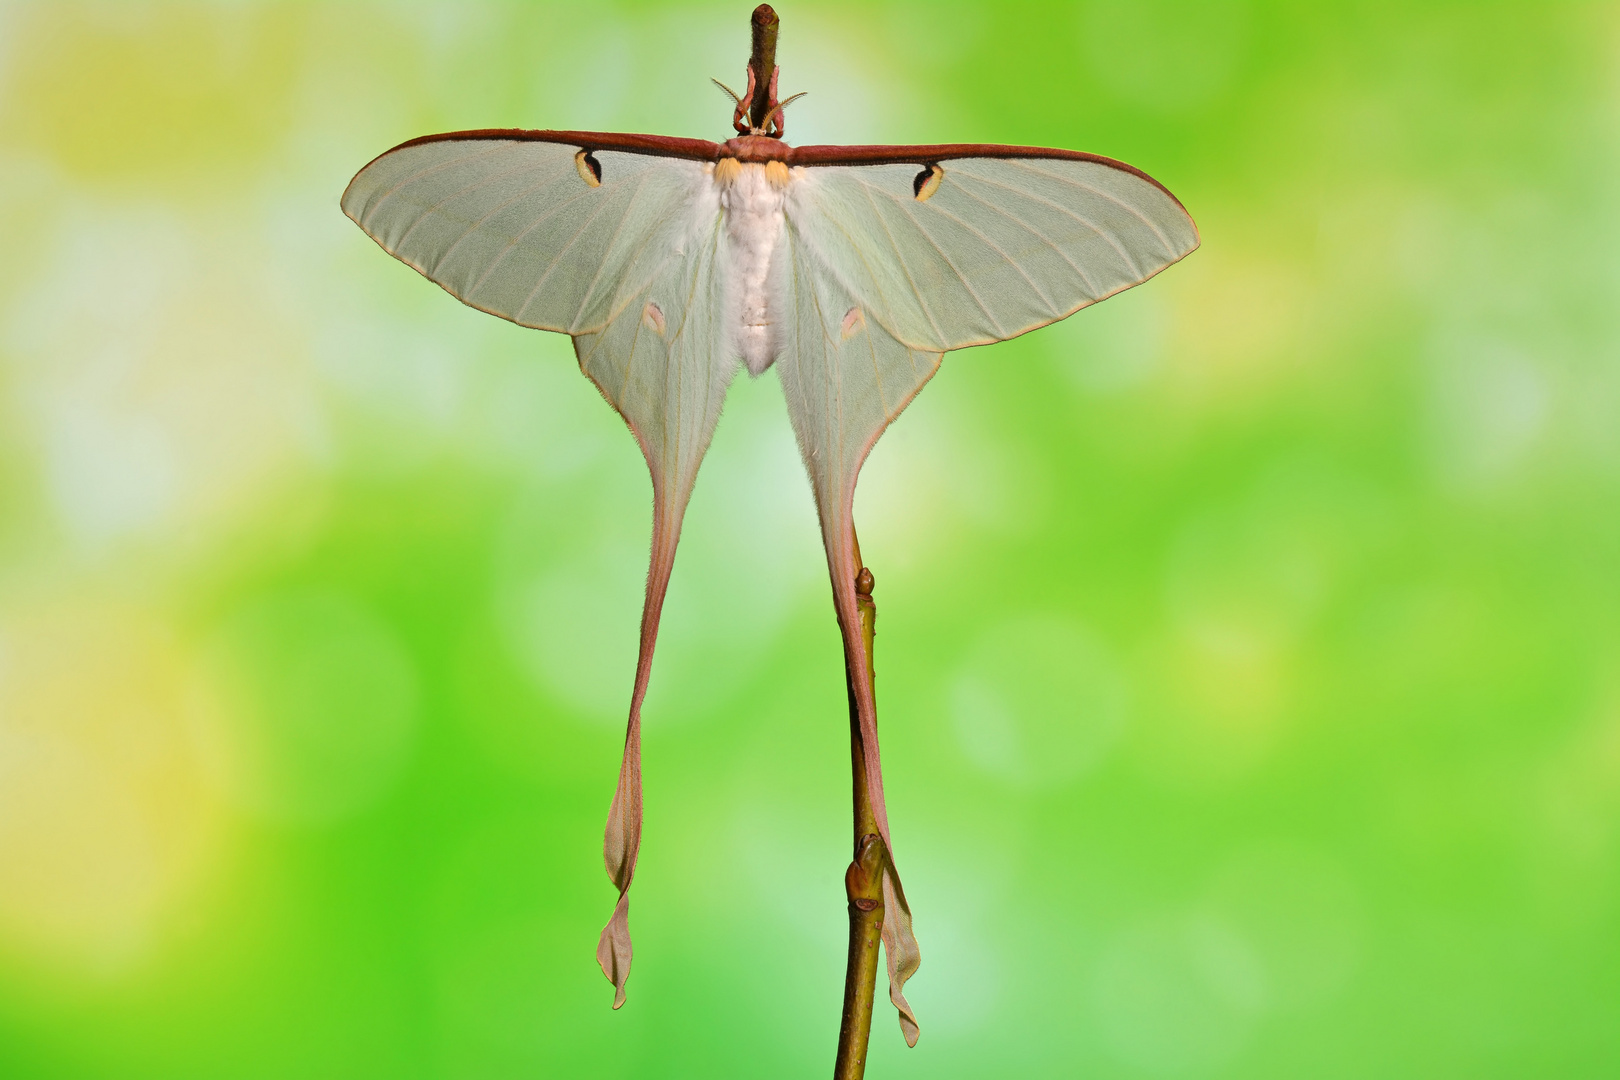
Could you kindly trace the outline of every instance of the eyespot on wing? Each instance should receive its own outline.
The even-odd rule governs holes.
[[[841,329],[841,337],[846,340],[858,333],[864,326],[864,314],[859,306],[850,308],[842,320]]]
[[[589,187],[599,187],[601,182],[601,166],[590,150],[581,149],[575,156],[576,168],[581,178]]]
[[[914,196],[917,201],[925,201],[935,193],[943,177],[943,169],[939,164],[933,163],[917,174],[913,181]]]

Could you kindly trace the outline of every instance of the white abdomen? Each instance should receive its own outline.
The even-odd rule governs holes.
[[[780,317],[773,299],[779,292],[771,278],[773,257],[784,226],[785,189],[792,178],[786,166],[778,162],[745,164],[725,158],[714,166],[713,177],[720,190],[720,202],[725,221],[727,251],[722,270],[727,276],[727,318],[737,352],[753,376],[761,374],[775,359],[780,343],[777,327]]]

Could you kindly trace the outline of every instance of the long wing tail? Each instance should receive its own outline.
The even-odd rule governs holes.
[[[641,710],[649,681],[661,611],[674,562],[683,506],[671,512],[665,500],[655,493],[655,517],[641,628],[639,653],[618,782],[606,825],[603,852],[606,871],[619,893],[612,916],[600,935],[597,951],[598,963],[615,988],[614,1009],[622,1007],[633,954],[628,924],[629,891],[634,875],[641,836],[643,812],[641,776]]]
[[[673,566],[683,514],[736,365],[720,332],[715,253],[718,233],[713,226],[691,259],[678,262],[644,289],[616,300],[616,314],[600,332],[577,335],[574,340],[581,367],[625,420],[640,443],[651,474],[654,497],[654,521],[637,665],[619,777],[604,836],[604,860],[608,876],[620,893],[612,915],[600,937],[596,957],[615,990],[614,1009],[622,1006],[633,954],[628,921],[628,895],[635,872],[642,827],[641,753],[641,711],[649,681],[661,611]]]

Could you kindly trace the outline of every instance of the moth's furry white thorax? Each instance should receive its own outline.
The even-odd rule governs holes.
[[[777,292],[771,279],[775,253],[784,225],[784,206],[787,187],[795,177],[781,162],[745,163],[723,158],[712,171],[725,221],[727,276],[730,286],[726,300],[728,316],[735,347],[751,375],[758,376],[773,362],[781,344],[777,329],[781,312],[774,311],[773,297]]]

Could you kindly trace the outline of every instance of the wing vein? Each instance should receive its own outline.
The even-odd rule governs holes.
[[[1145,276],[1130,254],[1111,234],[1080,214],[1057,202],[1034,194],[1009,184],[1003,183],[984,177],[965,174],[980,183],[1010,191],[1027,199],[1044,204],[1058,210],[1084,225],[1111,246],[1121,258],[1136,279],[1143,280]]]
[[[498,213],[517,202],[526,198],[541,188],[552,182],[555,178],[548,178],[528,187],[505,201],[497,205],[468,225],[439,257],[430,272],[430,276],[437,274],[454,252],[467,237],[471,235]],[[425,218],[424,214],[424,218],[419,220],[411,226],[412,231]],[[435,210],[450,198],[457,197],[453,195],[435,206]],[[455,194],[457,195],[463,194],[468,190],[473,189],[471,187]],[[491,177],[482,182],[486,182],[495,177]],[[403,236],[400,243],[404,242]]]
[[[551,275],[562,262],[564,257],[574,246],[609,205],[604,199],[602,204],[595,208],[563,246],[559,249],[549,265],[539,277],[522,304],[513,314],[513,321],[521,322],[524,313]],[[506,257],[504,251],[501,258]]]
[[[1062,248],[1018,217],[967,189],[964,185],[958,185],[964,194],[1016,224],[1050,248],[1071,267],[1085,284],[1088,290],[1094,297],[1098,290],[1090,277],[1080,265],[1074,262]],[[1048,299],[1048,303],[1054,311],[1059,309],[1056,304]]]
[[[1037,175],[1082,188],[1119,206],[1136,217],[1152,231],[1165,249],[1166,254],[1173,262],[1176,257],[1175,249],[1158,225],[1136,207],[1107,191],[1082,181],[1070,178],[1038,168],[1025,161],[1014,159],[1010,162]]]
[[[903,201],[892,193],[878,188],[895,203],[897,209],[905,219],[911,221],[919,233],[924,236],[972,297],[1000,336],[1007,337],[1005,329],[971,283],[920,220]],[[1011,257],[991,243],[992,248],[1006,260],[1012,262]]]
[[[923,296],[887,223],[873,198],[870,186],[864,180],[854,177],[864,193],[887,238],[899,265],[921,309],[930,322],[941,345],[947,344],[946,337]]]
[[[363,211],[362,218],[368,221],[382,204],[406,186],[437,171],[484,158],[512,148],[511,143],[498,143],[480,153],[470,154],[437,162],[423,168],[399,181],[392,187],[376,196],[374,201]]]
[[[867,258],[863,247],[835,215],[829,214],[817,204],[815,211],[821,222],[837,230],[846,242],[848,250],[860,264],[877,295],[876,307],[888,312],[892,306],[884,292],[880,276],[876,273]],[[852,296],[868,307],[873,306],[873,300],[855,295],[855,290],[849,289]],[[816,256],[814,245],[803,242],[807,252],[806,259]],[[835,268],[825,260],[821,260],[826,270],[837,279],[838,275]],[[790,220],[796,215],[788,214]]]
[[[622,215],[612,234],[603,248],[603,256],[581,300],[573,322],[577,325],[579,319],[588,308],[607,265],[614,245],[623,231],[630,216],[627,208],[626,213]],[[643,243],[626,265],[633,265],[635,258],[639,258],[651,244],[657,230],[656,226],[645,234]],[[651,169],[642,173],[641,180],[636,189],[629,197],[629,201],[632,205],[645,188],[651,175]]]
[[[510,240],[502,251],[467,290],[467,296],[472,296],[485,282],[494,271],[504,260],[532,232],[543,224],[587,195],[590,191],[599,189],[586,189],[586,192],[558,204],[539,217],[515,237]],[[515,313],[511,319],[516,322],[518,317]],[[556,257],[560,259],[562,251]],[[555,258],[551,266],[555,266]]]
[[[524,169],[525,165],[520,165],[515,168],[483,176],[462,188],[448,194],[443,198],[429,206],[422,209],[417,217],[400,237],[394,246],[402,249],[412,234],[422,223],[438,213],[445,204],[495,180],[509,176]],[[442,263],[442,256],[440,262],[435,264],[435,268]]]

